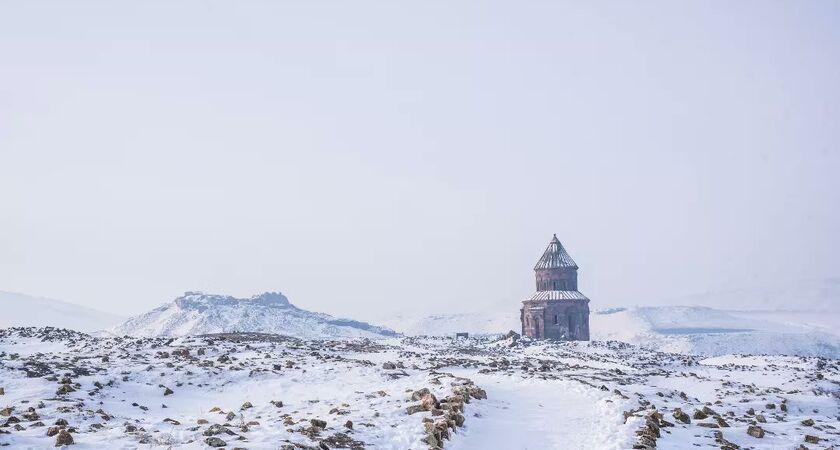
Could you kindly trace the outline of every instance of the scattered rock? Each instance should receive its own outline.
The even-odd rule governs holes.
[[[206,430],[203,433],[204,436],[213,436],[218,435],[223,433],[231,435],[234,433],[223,426],[218,424],[213,424]]]
[[[424,397],[426,395],[430,394],[430,392],[428,388],[423,388],[412,392],[411,397],[410,397],[412,401],[418,401]]]
[[[819,437],[811,435],[805,435],[805,439],[804,437],[805,442],[814,444],[818,444],[821,440]]]
[[[76,391],[75,387],[74,389],[70,384],[62,384],[56,392],[56,395],[64,395]]]
[[[752,425],[748,427],[747,432],[750,436],[757,438],[763,438],[765,433],[763,429],[761,427],[757,426],[752,426]]]
[[[69,445],[75,444],[72,436],[69,432],[65,430],[61,430],[57,435],[55,446],[57,447]]]
[[[439,408],[440,403],[436,397],[432,393],[427,393],[421,398],[420,402],[420,406],[422,406],[425,410],[430,411],[434,409]]]
[[[205,442],[208,446],[216,448],[226,446],[227,444],[225,441],[220,438],[215,436],[212,436],[205,439]]]
[[[691,422],[691,418],[684,412],[679,408],[675,408],[673,412],[673,417],[677,420],[683,423],[688,424]]]
[[[406,408],[406,413],[409,415],[415,414],[415,413],[427,411],[426,410],[422,405],[411,405]]]

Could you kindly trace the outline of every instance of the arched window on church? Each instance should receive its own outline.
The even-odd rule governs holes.
[[[557,325],[558,323],[558,315],[554,315],[554,324]]]

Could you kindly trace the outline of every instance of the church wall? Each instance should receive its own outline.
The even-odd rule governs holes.
[[[588,304],[581,302],[555,301],[546,301],[530,304],[526,304],[520,312],[520,316],[522,323],[522,335],[536,339],[575,340],[589,340],[589,313]]]
[[[554,290],[577,290],[577,271],[574,269],[545,269],[536,271],[536,283],[537,291]]]

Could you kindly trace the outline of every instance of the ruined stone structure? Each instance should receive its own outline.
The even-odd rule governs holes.
[[[555,234],[534,269],[536,278],[536,292],[523,301],[520,317],[522,326],[522,335],[537,339],[572,340],[589,340],[589,299],[577,290],[577,273],[578,267],[566,251]]]

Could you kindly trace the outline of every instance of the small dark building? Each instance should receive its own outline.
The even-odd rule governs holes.
[[[521,310],[522,335],[537,339],[572,340],[589,340],[589,299],[577,290],[577,266],[555,235],[534,268],[536,279],[536,292],[524,301]]]

